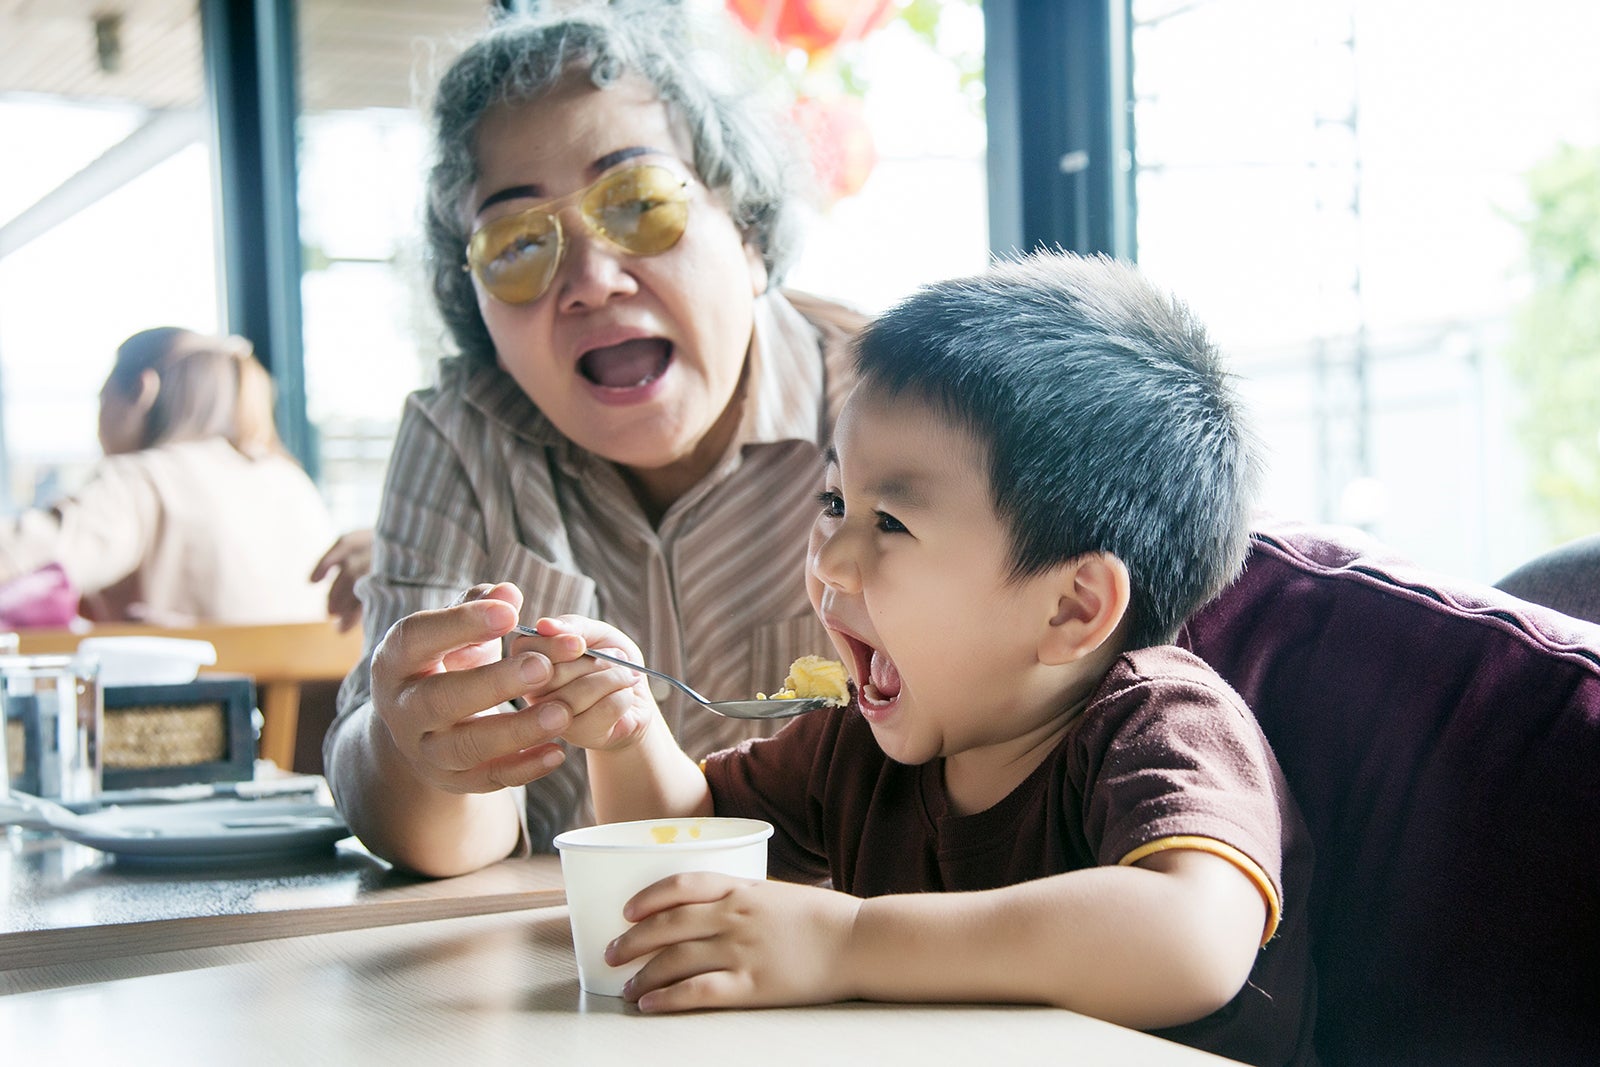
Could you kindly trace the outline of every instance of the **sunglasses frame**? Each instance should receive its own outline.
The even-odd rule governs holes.
[[[559,214],[571,205],[577,203],[579,217],[590,234],[622,253],[637,256],[661,255],[677,244],[687,227],[688,193],[690,179],[669,167],[657,162],[641,162],[611,171],[586,186],[560,197],[547,200],[482,224],[470,233],[465,249],[462,270],[471,274],[486,293],[498,302],[519,306],[534,303],[547,293],[564,258],[567,247],[566,232]],[[610,183],[642,171],[657,171],[670,177],[676,202],[683,208],[685,216],[683,225],[666,245],[649,252],[636,251],[610,233],[595,214],[591,214],[587,200]],[[495,291],[495,286],[485,276],[488,265],[494,261],[484,259],[488,249],[479,247],[486,233],[513,220],[521,220],[540,215],[548,219],[555,242],[555,251],[542,284],[535,293],[521,300],[508,300]]]

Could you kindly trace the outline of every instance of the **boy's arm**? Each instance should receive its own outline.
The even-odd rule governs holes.
[[[657,706],[643,674],[610,661],[587,658],[582,654],[587,647],[606,648],[624,659],[639,663],[642,658],[637,645],[616,627],[577,614],[536,620],[535,634],[517,639],[541,650],[551,662],[553,678],[532,709],[544,721],[546,717],[567,744],[586,750],[592,799],[599,822],[711,815],[710,790],[702,771],[679,747]]]
[[[829,890],[767,882],[740,882],[712,875],[682,876],[649,886],[631,901],[626,913],[635,923],[606,957],[613,966],[656,951],[627,992],[646,1011],[807,1003],[840,1000],[1048,1003],[1146,1030],[1199,1019],[1231,1001],[1250,974],[1268,915],[1258,887],[1229,861],[1204,851],[1174,850],[1154,854],[1129,867],[1096,867],[982,892],[905,894],[858,900]]]
[[[649,718],[633,744],[615,749],[590,749],[587,753],[590,786],[597,818],[601,823],[652,818],[711,816],[713,810],[710,792],[704,773],[680,748],[659,712]]]
[[[1230,862],[1206,851],[1174,850],[1155,854],[1130,867],[1095,867],[981,893],[900,895],[863,900],[844,963],[856,996],[864,999],[1045,1002],[1143,1030],[1193,1021],[1221,1008],[1237,994],[1251,972],[1267,918],[1267,907],[1257,886]]]

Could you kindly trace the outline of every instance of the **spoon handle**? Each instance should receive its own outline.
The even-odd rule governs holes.
[[[629,668],[660,679],[672,685],[699,704],[709,707],[711,702],[681,680],[670,674],[612,655],[592,649],[586,649],[584,654],[591,657]],[[534,628],[519,624],[515,628],[516,632],[530,636],[542,636]]]
[[[57,830],[73,824],[78,818],[76,814],[48,800],[12,790],[0,798],[0,826],[13,825],[27,829],[44,830]]]

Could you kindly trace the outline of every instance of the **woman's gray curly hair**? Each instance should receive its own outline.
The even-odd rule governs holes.
[[[434,102],[434,162],[428,179],[425,224],[433,292],[443,319],[464,356],[493,364],[496,357],[465,263],[466,227],[465,200],[478,174],[473,141],[482,115],[496,103],[537,99],[561,84],[569,72],[583,72],[599,89],[613,84],[626,73],[641,74],[690,133],[694,167],[700,180],[720,198],[748,242],[761,253],[773,285],[794,258],[798,221],[791,201],[793,169],[784,141],[748,95],[720,89],[692,66],[684,16],[675,4],[656,3],[614,7],[596,5],[529,16],[510,16],[480,37],[451,64],[439,83]]]

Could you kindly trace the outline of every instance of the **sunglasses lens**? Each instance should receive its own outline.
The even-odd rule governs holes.
[[[583,199],[582,210],[586,220],[597,231],[624,250],[637,255],[654,255],[670,249],[684,234],[688,213],[688,195],[684,179],[663,167],[644,165],[621,171],[597,184]]]
[[[587,226],[624,251],[636,255],[655,255],[673,247],[685,231],[689,199],[686,180],[664,167],[645,164],[620,171],[571,196],[581,196],[581,211]],[[562,255],[562,233],[555,211],[567,200],[563,198],[487,224],[472,235],[467,246],[467,263],[483,288],[502,303],[525,304],[537,300],[549,288]]]
[[[498,300],[511,304],[529,303],[541,296],[549,286],[559,259],[561,237],[557,220],[546,212],[532,211],[506,217],[488,225],[473,234],[468,247],[468,261],[482,286]]]

